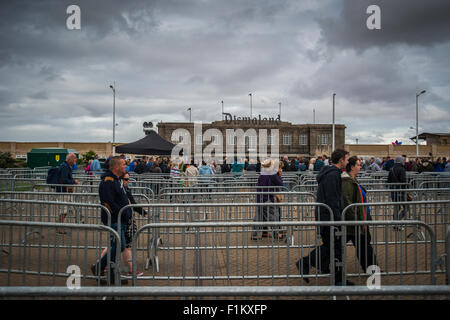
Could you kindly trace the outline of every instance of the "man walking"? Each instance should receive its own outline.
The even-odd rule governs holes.
[[[59,167],[58,174],[58,178],[59,184],[68,185],[78,184],[78,180],[73,178],[72,171],[72,167],[76,162],[76,156],[74,153],[71,153],[67,154],[66,159]],[[73,192],[73,188],[64,186],[60,186],[62,187],[56,187],[56,192]]]
[[[100,163],[98,159],[99,158],[97,154],[96,154],[93,161],[92,161],[90,169],[94,174],[101,174],[102,171]]]
[[[400,185],[402,184],[406,184],[407,181],[406,176],[406,171],[404,167],[405,162],[405,158],[401,156],[397,156],[395,159],[395,163],[392,169],[389,171],[387,183],[392,184],[389,189],[394,189],[399,191],[390,192],[392,202],[402,202],[406,201],[406,192],[399,190],[400,189],[405,189],[407,185]],[[409,210],[408,205],[394,205],[394,220],[400,220],[404,218]],[[394,227],[395,230],[400,231],[403,229],[399,227]]]
[[[332,165],[324,166],[319,173],[317,177],[318,184],[317,195],[317,202],[326,204],[331,208],[333,217],[330,217],[329,211],[322,207],[316,207],[315,214],[316,221],[340,221],[342,212],[344,205],[342,193],[342,182],[341,175],[342,171],[346,166],[348,162],[348,151],[337,149],[332,153],[331,158]],[[340,237],[336,235],[331,239],[330,227],[321,226],[319,230],[322,240],[322,245],[310,252],[310,254],[297,261],[296,265],[302,275],[309,274],[309,270],[311,266],[315,267],[323,273],[330,273],[331,241],[334,241],[334,255],[335,261],[341,262]],[[342,273],[341,268],[335,267],[335,285],[342,285]],[[310,279],[303,278],[307,283]],[[349,281],[347,284],[351,284]]]
[[[73,178],[72,169],[73,165],[75,164],[77,159],[75,153],[70,153],[66,155],[66,160],[59,166],[58,173],[58,180],[59,184],[68,185],[73,185],[78,184],[78,180]],[[63,223],[68,212],[67,206],[61,206],[59,212],[58,222]],[[72,187],[64,186],[57,186],[55,189],[56,192],[61,193],[71,193],[74,191]],[[70,202],[72,201],[71,196],[65,197],[63,201]],[[63,229],[59,229],[58,232],[60,234],[67,234]]]
[[[121,216],[121,227],[118,231],[118,215],[120,210],[130,203],[126,192],[120,179],[126,172],[126,163],[124,159],[120,157],[112,157],[109,163],[109,169],[102,175],[99,187],[100,203],[108,209],[111,215],[111,228],[117,231],[120,236],[121,253],[125,248],[125,233],[127,225],[127,221],[131,218],[132,213],[129,208],[124,211]],[[108,254],[105,254],[100,261],[100,266],[98,262],[92,265],[91,269],[94,275],[99,275],[99,270],[102,275],[107,265],[107,260]],[[116,256],[117,244],[114,237],[111,237],[111,262],[116,263]],[[108,215],[106,211],[102,209],[101,216],[101,220],[104,225],[108,225]],[[110,279],[114,279],[114,271],[121,272],[118,270],[111,270],[110,275]]]

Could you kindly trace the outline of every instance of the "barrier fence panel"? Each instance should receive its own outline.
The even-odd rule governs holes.
[[[160,233],[163,237],[163,244],[158,247],[159,269],[154,268],[147,270],[145,275],[137,278],[133,276],[133,284],[157,286],[256,286],[279,285],[298,285],[303,277],[312,278],[326,285],[334,284],[334,273],[325,273],[299,274],[294,262],[302,255],[307,254],[308,250],[319,245],[315,231],[314,224],[304,224],[307,222],[268,222],[264,223],[244,222],[194,222],[190,223],[159,223],[145,225],[139,228],[133,239],[133,269],[139,268],[145,264],[145,255],[137,249],[146,238],[140,235],[147,230],[153,234]],[[288,230],[289,235],[295,237],[295,243],[286,242],[275,236],[252,240],[252,234],[264,226],[273,233]],[[334,250],[331,249],[331,264],[334,264]]]
[[[426,244],[427,250],[422,249],[418,243],[407,250],[416,253],[417,257],[402,255],[403,264],[390,258],[405,245],[402,240],[392,241],[386,233],[380,232],[381,242],[388,243],[385,247],[386,252],[376,251],[378,265],[381,269],[380,276],[381,285],[435,285],[436,247],[432,230],[421,221],[375,221],[355,222],[351,221],[337,222],[315,222],[299,221],[297,222],[274,222],[258,223],[250,222],[157,223],[141,226],[133,238],[133,269],[140,268],[145,262],[145,255],[136,249],[142,239],[141,233],[148,229],[158,229],[165,230],[164,247],[160,247],[159,261],[160,265],[159,273],[154,268],[141,277],[133,277],[133,285],[154,286],[289,286],[307,285],[301,280],[309,279],[309,285],[334,285],[334,249],[330,250],[331,257],[329,270],[331,274],[322,274],[315,268],[310,268],[310,274],[299,273],[295,262],[306,256],[319,245],[314,231],[319,227],[329,228],[333,238],[333,229],[339,230],[344,226],[363,226],[385,228],[401,225],[413,228],[423,228],[431,241]],[[258,241],[251,240],[251,232],[262,225],[278,230],[286,229],[296,238],[295,245],[272,238],[262,239]],[[354,274],[352,254],[347,250],[345,255],[344,276],[357,281],[357,285],[370,285],[372,273],[358,272]],[[339,238],[336,245],[341,245]]]
[[[406,201],[402,202],[389,202],[358,204],[353,204],[345,208],[342,215],[343,219],[347,218],[350,212],[362,209],[367,218],[372,220],[389,222],[395,220],[401,225],[389,226],[375,226],[366,232],[360,228],[351,228],[348,232],[347,238],[353,245],[348,244],[347,248],[351,246],[355,257],[360,254],[366,257],[365,261],[373,261],[371,255],[364,252],[367,248],[369,253],[373,250],[374,254],[378,257],[383,254],[385,262],[391,260],[394,265],[405,270],[399,275],[411,277],[416,282],[418,275],[427,274],[431,271],[425,268],[431,264],[436,264],[440,267],[436,272],[440,277],[444,274],[445,232],[449,224],[449,217],[450,201]],[[433,242],[435,243],[437,257],[435,261],[427,261],[427,254]],[[407,225],[411,221],[421,221],[427,228]],[[356,258],[353,262],[353,268],[357,277],[359,270]],[[386,274],[397,275],[387,270],[388,265],[380,266]],[[393,253],[390,257],[387,252],[390,247],[395,248]],[[434,239],[430,238],[428,230],[432,231]],[[413,270],[409,265],[410,261],[414,263]],[[371,246],[366,245],[371,242]]]
[[[201,186],[197,185],[180,188],[179,187],[175,188],[171,187],[172,188],[165,188],[160,190],[160,195],[167,193],[181,193],[185,192],[190,193],[197,192],[204,193],[207,189],[209,193],[218,192],[255,192],[259,189],[263,191],[267,191],[278,190],[282,192],[287,192],[290,190],[283,186],[276,187],[270,186],[262,186],[264,187],[258,186],[223,186],[219,187],[213,186]]]
[[[193,192],[191,193],[162,193],[159,198],[159,203],[217,203],[221,202],[232,203],[252,203],[256,202],[257,196],[263,194],[264,192],[204,192],[206,193],[198,192]],[[281,198],[283,202],[315,202],[315,195],[307,192],[284,192],[276,192]],[[268,194],[273,194],[273,192],[266,192]]]
[[[91,272],[91,265],[99,260],[103,248],[109,248],[111,237],[120,245],[120,239],[118,233],[109,227],[101,225],[62,224],[43,222],[29,222],[5,220],[0,220],[0,246],[1,250],[0,257],[0,286],[93,286],[105,284],[109,285],[113,283],[120,286],[120,272],[114,272],[115,278],[110,277],[112,267],[120,268],[120,249],[116,253],[116,265],[111,262],[111,250],[109,250],[106,257],[107,261],[106,276],[94,276]],[[65,230],[70,230],[69,236],[62,238],[57,234],[62,225]],[[38,230],[38,236],[30,237],[24,237],[31,230]]]
[[[231,203],[192,203],[190,204],[164,204],[142,205],[130,205],[124,208],[120,211],[119,216],[128,208],[142,208],[148,210],[148,217],[143,217],[136,215],[136,221],[138,228],[148,223],[166,222],[173,224],[183,222],[195,222],[199,221],[204,222],[223,222],[238,221],[242,222],[257,221],[311,221],[315,219],[314,211],[316,207],[323,207],[326,211],[331,212],[328,206],[324,204],[312,203]],[[161,229],[156,229],[151,232],[147,232],[147,243],[139,243],[138,251],[143,251],[146,255],[146,260],[145,269],[152,264],[154,270],[159,271],[158,255],[162,242],[164,245],[166,238],[174,236],[168,233],[171,230]],[[255,237],[270,238],[276,238],[286,243],[289,242],[293,247],[298,240],[293,237],[289,230],[284,230],[280,232],[264,228],[257,232]],[[310,237],[312,234],[306,234],[305,237]],[[313,241],[319,241],[315,237]]]
[[[420,183],[418,188],[428,189],[429,188],[450,188],[450,178],[446,178],[448,179],[444,179],[433,181],[424,181]]]
[[[41,222],[71,223],[80,224],[101,224],[101,211],[104,210],[107,215],[108,225],[110,225],[111,218],[109,210],[105,207],[99,204],[80,203],[70,202],[47,201],[27,200],[5,199],[0,199],[0,219],[14,221]],[[62,227],[57,230],[60,237],[64,237],[69,234],[70,230],[66,230]],[[24,234],[23,242],[29,237],[40,232],[31,229],[29,232]]]
[[[339,297],[343,299],[381,299],[416,298],[441,300],[450,298],[450,287],[426,285],[410,286],[403,285],[399,286],[383,286],[379,288],[369,288],[365,286],[337,286],[333,287],[327,286],[257,286],[235,287],[216,286],[212,287],[180,287],[166,286],[158,287],[150,286],[128,287],[82,287],[76,290],[63,287],[0,287],[0,299],[41,299],[92,298],[103,299],[107,297],[117,299],[123,298],[140,299],[155,299],[163,297],[173,298],[178,297],[191,300],[197,300],[202,298],[219,300],[252,297],[265,300],[285,298],[296,299],[335,299]],[[174,308],[173,312],[175,316],[183,313]],[[235,314],[236,305],[232,305],[231,314]],[[257,314],[265,315],[259,309]],[[195,306],[202,305],[198,302]],[[263,302],[260,309],[264,306]]]
[[[433,188],[429,189],[399,189],[369,190],[366,191],[368,202],[389,202],[393,199],[403,199],[406,201],[409,197],[410,201],[421,201],[444,200],[450,200],[450,188],[443,189],[439,188]]]
[[[446,239],[446,273],[447,271],[446,278],[446,285],[449,285],[450,275],[450,227],[447,228]]]
[[[67,193],[45,192],[13,192],[8,191],[4,192],[0,192],[0,199],[32,200],[43,201],[73,202],[80,203],[87,203],[100,204],[99,194],[95,193]],[[153,202],[144,194],[140,194],[141,189],[132,189],[132,193],[135,200],[139,203],[144,203],[149,204]]]
[[[91,183],[93,184],[87,184],[83,185],[79,184],[72,185],[58,184],[37,184],[33,185],[32,190],[32,191],[41,192],[54,192],[58,188],[67,187],[65,188],[70,188],[76,193],[98,193],[98,189],[99,183],[93,182]]]

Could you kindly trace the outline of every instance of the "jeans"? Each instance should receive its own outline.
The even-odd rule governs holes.
[[[125,223],[121,223],[121,228],[120,232],[118,232],[120,236],[121,248],[120,248],[122,253],[124,251],[126,242],[125,241],[125,234],[127,226],[127,224]],[[111,254],[110,261],[114,263],[116,262],[116,255],[117,243],[114,236],[111,236]],[[107,259],[108,253],[101,258],[100,265],[100,270],[104,270],[106,268],[107,264]],[[117,231],[118,226],[117,222],[112,224],[111,223],[111,228]],[[115,271],[111,270],[111,279],[114,279],[114,272]]]

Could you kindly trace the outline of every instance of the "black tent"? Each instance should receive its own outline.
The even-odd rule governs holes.
[[[151,130],[145,137],[137,141],[116,147],[116,152],[120,153],[133,154],[158,155],[171,155],[171,152],[175,145],[161,137],[159,134],[152,130]]]

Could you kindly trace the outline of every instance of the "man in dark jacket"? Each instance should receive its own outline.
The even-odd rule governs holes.
[[[399,184],[407,182],[406,177],[406,171],[404,165],[406,160],[401,156],[395,157],[395,159],[393,168],[389,171],[387,183],[395,185],[390,186],[391,189],[403,189],[407,187]],[[394,205],[394,220],[399,220],[404,218],[408,210],[408,206],[404,205]],[[394,191],[396,192],[391,192],[391,200],[394,202],[401,202],[406,201],[406,192],[398,191]],[[396,230],[401,230],[401,228],[393,228]]]
[[[387,157],[386,161],[383,165],[383,169],[387,171],[389,171],[393,168],[395,161],[389,157]]]
[[[59,166],[58,171],[58,180],[59,184],[68,185],[73,185],[78,184],[78,180],[73,178],[72,171],[72,167],[76,162],[77,159],[75,153],[70,153],[66,155],[66,160]],[[67,214],[67,206],[61,206],[59,213],[58,222],[63,223]],[[69,193],[73,192],[73,188],[64,186],[57,186],[55,189],[56,192],[63,193],[69,192]],[[63,229],[59,229],[57,233],[63,234],[67,233]],[[71,196],[65,197],[65,201],[72,201]]]
[[[317,202],[327,204],[331,209],[333,217],[330,216],[330,212],[323,207],[316,207],[315,214],[316,221],[340,221],[344,205],[342,193],[342,182],[341,175],[342,171],[346,166],[348,162],[348,151],[337,149],[332,153],[331,157],[332,165],[323,167],[317,177],[318,184],[317,195]],[[322,245],[310,252],[310,254],[297,261],[296,265],[302,275],[309,273],[310,266],[318,267],[315,261],[319,261],[320,268],[322,273],[330,273],[331,243],[331,236],[330,227],[320,227],[319,230],[322,240]],[[335,234],[333,238],[334,244],[334,258],[340,263],[342,254],[341,255],[340,237]],[[335,285],[342,285],[342,273],[341,268],[335,267]],[[303,278],[307,283],[310,279]],[[347,284],[351,284],[349,281]]]
[[[127,223],[131,216],[131,209],[126,209],[123,213],[122,211],[120,230],[118,230],[118,214],[122,208],[129,204],[129,200],[126,192],[120,179],[126,172],[126,164],[124,159],[120,157],[111,157],[109,164],[109,169],[102,175],[99,187],[99,194],[101,204],[106,207],[111,215],[110,218],[111,228],[117,231],[121,239],[121,253],[125,248],[125,234]],[[91,269],[94,275],[99,275],[99,270],[102,274],[107,265],[107,261],[108,253],[101,258],[100,266],[96,263],[91,266]],[[111,239],[111,253],[110,258],[113,263],[116,261],[116,242],[114,236]],[[108,213],[104,210],[101,211],[101,220],[104,225],[109,225],[109,221]],[[114,272],[112,269],[110,273],[110,278],[114,280]]]
[[[78,184],[78,180],[73,178],[72,171],[72,167],[76,161],[77,159],[75,154],[74,153],[70,153],[66,156],[66,160],[59,166],[58,173],[58,178],[59,184],[69,185]],[[60,186],[62,187],[56,187],[56,192],[73,192],[73,188],[71,191],[70,187]]]

